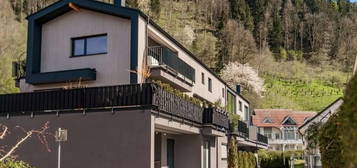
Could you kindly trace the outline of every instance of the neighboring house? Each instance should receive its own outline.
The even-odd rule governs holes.
[[[309,126],[315,123],[318,124],[323,124],[328,121],[328,120],[332,114],[336,113],[340,107],[343,103],[343,98],[339,98],[333,102],[320,112],[304,123],[304,124],[299,127],[299,131],[303,137],[303,139],[305,147],[306,147],[308,143],[308,138],[307,140],[305,135],[306,135],[309,130]],[[321,167],[321,156],[318,148],[314,149],[309,149],[309,150],[305,152],[305,167],[310,168],[317,168]]]
[[[253,117],[253,124],[259,128],[259,132],[269,138],[268,139],[269,149],[282,151],[293,150],[300,150],[304,149],[302,138],[298,132],[298,128],[311,118],[317,113],[313,112],[305,112],[295,111],[287,109],[255,109],[254,111],[255,115]]]
[[[19,125],[27,129],[38,128],[49,120],[52,133],[59,128],[68,129],[68,141],[62,144],[62,166],[68,168],[126,167],[141,168],[227,168],[227,152],[228,136],[235,136],[238,140],[239,149],[253,151],[267,147],[267,138],[257,132],[256,128],[251,125],[251,108],[249,102],[235,90],[231,88],[188,50],[140,11],[122,6],[124,1],[114,0],[114,5],[92,0],[61,0],[33,14],[28,17],[28,41],[26,71],[26,77],[19,79],[19,86],[22,93],[16,94],[0,95],[0,103],[1,123],[12,128]],[[18,149],[19,158],[37,167],[56,167],[57,161],[56,142],[50,138],[49,145],[53,151],[49,153],[44,150],[42,145],[34,139]],[[160,80],[188,95],[210,103],[219,103],[223,110],[212,107],[204,107],[167,91],[155,84],[149,83],[153,80]],[[230,133],[228,116],[226,111],[238,114],[243,119],[237,132]],[[4,144],[14,142],[23,131],[19,130],[12,133]],[[142,73],[146,71],[148,65],[150,76],[147,80]]]

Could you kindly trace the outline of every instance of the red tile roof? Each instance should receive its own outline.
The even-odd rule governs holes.
[[[254,109],[255,115],[253,115],[253,125],[260,127],[274,127],[279,128],[283,126],[283,121],[288,117],[290,117],[295,121],[297,125],[296,126],[298,127],[302,125],[306,121],[307,117],[308,119],[316,115],[316,112],[311,112],[295,111],[288,109]],[[271,123],[265,123],[263,122],[265,118],[269,118],[273,122]]]

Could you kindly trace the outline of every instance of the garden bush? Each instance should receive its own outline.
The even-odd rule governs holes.
[[[234,138],[230,138],[229,145],[229,149],[228,164],[228,168],[255,168],[257,167],[256,163],[256,159],[253,153],[250,152],[238,151],[237,144],[236,140]]]
[[[33,168],[33,167],[26,163],[22,161],[17,161],[10,159],[3,162],[0,162],[0,168]]]
[[[297,157],[301,157],[303,156],[303,152],[302,150],[290,151],[283,152],[281,151],[273,151],[263,150],[259,150],[258,152],[258,156],[261,168],[289,168],[289,160],[291,156]]]

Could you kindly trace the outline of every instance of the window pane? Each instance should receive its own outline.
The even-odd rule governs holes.
[[[84,55],[85,53],[84,49],[85,41],[84,39],[80,39],[78,40],[74,40],[73,47],[73,55],[76,56],[80,55]]]
[[[232,113],[235,114],[236,114],[236,98],[232,93],[228,92],[227,93],[227,111]]]
[[[91,54],[106,53],[107,51],[107,36],[98,36],[100,37],[95,37],[87,38],[87,53],[85,54]]]
[[[244,106],[245,120],[248,121],[249,119],[249,110],[247,106]]]
[[[208,79],[208,89],[211,93],[212,91],[212,81],[209,77]]]

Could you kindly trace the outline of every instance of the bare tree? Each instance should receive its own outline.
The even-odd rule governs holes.
[[[0,151],[1,159],[0,157],[0,162],[2,162],[9,158],[13,156],[13,155],[19,147],[20,147],[29,139],[34,136],[37,136],[38,140],[45,146],[48,152],[50,152],[51,151],[48,145],[48,139],[47,141],[48,136],[53,136],[53,134],[51,134],[48,132],[49,126],[49,122],[46,122],[41,128],[37,129],[27,130],[19,126],[16,126],[15,129],[20,129],[25,135],[14,145],[8,150],[2,150]],[[0,125],[0,140],[4,140],[6,137],[10,132],[8,127],[4,125]]]

